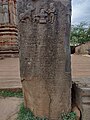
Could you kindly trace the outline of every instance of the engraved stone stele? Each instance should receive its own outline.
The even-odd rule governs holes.
[[[67,18],[70,17],[71,9],[71,0],[67,0],[66,3],[62,0],[29,0],[27,1],[23,0],[19,0],[18,3],[18,20],[19,18],[18,24],[19,32],[20,54],[20,64],[21,80],[23,88],[24,96],[24,102],[26,107],[31,109],[35,116],[48,118],[50,120],[61,120],[61,114],[69,112],[71,109],[71,78],[70,51],[69,40],[71,21]]]

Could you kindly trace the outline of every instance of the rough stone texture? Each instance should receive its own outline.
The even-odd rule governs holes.
[[[76,114],[76,120],[80,120],[81,115],[80,111],[77,106],[72,106],[72,112],[75,112]]]
[[[79,46],[75,48],[75,53],[78,54],[90,54],[90,42],[86,42],[85,44],[79,45]]]
[[[71,21],[71,4],[70,0],[65,1],[61,0],[27,0],[29,1],[24,0],[20,0],[19,2],[18,0],[18,10],[19,26],[19,30],[20,52],[20,61],[21,79],[23,87],[24,94],[25,106],[31,109],[36,116],[49,118],[51,120],[58,120],[58,119],[63,112],[69,112],[71,108],[71,78],[70,59],[70,55],[69,38]]]
[[[73,104],[73,105],[77,106],[81,112],[81,120],[90,120],[90,79],[84,78],[86,80],[85,82],[82,78],[81,80],[79,79],[74,80],[74,81],[78,81],[74,83],[72,89],[73,96],[72,94],[72,96],[73,100],[72,98]]]
[[[16,26],[14,25],[9,25],[11,24],[7,25],[0,25],[0,51],[8,51],[12,50],[13,51],[17,51],[18,49],[18,31]]]
[[[16,4],[16,0],[0,0],[0,51],[4,51],[15,50],[13,51],[18,50],[18,39],[17,35],[18,37],[17,23],[17,19]]]
[[[6,24],[11,23],[12,24],[16,24],[17,20],[16,16],[17,18],[16,4],[16,0],[0,0],[0,15],[3,17],[0,17],[0,24]]]

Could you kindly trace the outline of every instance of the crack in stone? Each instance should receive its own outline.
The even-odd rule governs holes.
[[[50,94],[48,92],[50,102],[49,103],[49,120],[50,120],[51,114],[51,107],[52,99]]]

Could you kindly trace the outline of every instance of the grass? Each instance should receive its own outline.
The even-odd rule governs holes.
[[[62,114],[62,120],[76,120],[76,113],[72,112],[71,112],[67,114]]]
[[[23,102],[20,106],[20,109],[18,115],[17,120],[49,120],[47,118],[43,118],[35,117],[33,113],[28,109],[25,108]],[[4,90],[0,90],[0,96],[5,97],[19,97],[19,98],[23,97],[23,94],[21,90],[17,91]],[[76,114],[73,112],[69,112],[71,113],[65,114],[66,113],[62,114],[61,119],[64,120],[76,120]]]
[[[32,112],[28,109],[25,108],[23,102],[20,106],[20,109],[18,115],[17,120],[48,120],[45,118],[39,118],[34,116]]]
[[[23,97],[23,94],[21,90],[20,91],[16,91],[4,90],[0,90],[0,96],[3,97]]]
[[[23,102],[20,106],[20,108],[17,119],[15,120],[49,120],[47,118],[43,118],[35,117],[33,113],[28,109],[25,108]],[[62,119],[63,120],[76,120],[76,113],[72,112],[71,112],[67,114],[64,113],[64,115],[63,113],[60,120]]]

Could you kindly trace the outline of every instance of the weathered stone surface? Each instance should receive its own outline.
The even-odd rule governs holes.
[[[81,120],[89,120],[90,118],[90,80],[86,78],[86,81],[83,82],[83,78],[81,81],[77,82],[76,81],[73,85],[73,91],[72,89],[73,97],[72,95],[73,100],[73,104],[77,106],[81,112]]]
[[[16,26],[8,24],[9,25],[3,24],[5,25],[0,25],[0,51],[7,51],[11,50],[15,51],[18,50],[18,30]]]
[[[76,47],[75,49],[75,53],[78,54],[90,54],[90,42],[86,42],[85,44],[82,44]]]
[[[18,39],[17,39],[18,37],[17,36],[18,32],[17,27],[17,22],[15,21],[17,21],[16,17],[17,19],[16,4],[16,0],[0,0],[0,51],[7,50],[5,51],[10,50],[18,50],[17,43]]]
[[[8,23],[15,24],[16,24],[16,19],[17,15],[16,12],[17,14],[16,9],[16,0],[0,0],[0,16],[1,14],[0,20],[0,24],[8,24],[6,23],[10,24]]]
[[[18,9],[19,27],[19,31],[20,53],[20,61],[21,79],[23,87],[25,103],[25,106],[31,109],[36,116],[49,118],[51,120],[58,120],[58,119],[63,112],[69,112],[71,108],[71,79],[70,58],[70,53],[69,40],[70,28],[71,20],[70,22],[71,12],[71,5],[70,0],[67,0],[68,5],[62,3],[62,0],[27,0],[29,1],[23,0],[19,0],[18,3]]]
[[[9,23],[9,14],[8,10],[9,12],[8,5],[8,0],[6,3],[4,0],[3,7],[3,17],[4,21],[2,22],[7,23]]]
[[[80,111],[77,106],[73,106],[75,107],[72,107],[72,111],[76,113],[76,120],[80,120],[81,115]]]
[[[3,21],[3,12],[2,5],[2,1],[0,1],[0,23],[4,22]]]

